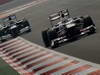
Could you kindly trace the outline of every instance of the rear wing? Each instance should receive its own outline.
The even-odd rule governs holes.
[[[70,16],[68,9],[64,10],[62,10],[56,13],[49,16],[49,20],[52,21],[54,21],[61,18],[60,13],[61,11],[64,15],[64,16],[69,18]]]
[[[58,23],[59,21],[60,23],[61,18],[65,18],[63,19],[67,18],[66,19],[70,18],[70,15],[68,9],[63,9],[65,10],[62,10],[49,16],[49,19],[52,26]],[[63,13],[63,17],[61,16]]]
[[[15,14],[11,14],[13,15],[10,15],[4,18],[4,20],[8,21],[15,20],[16,22],[17,18]]]
[[[11,14],[13,15],[4,16],[6,17],[1,18],[1,23],[2,21],[3,26],[9,26],[11,24],[9,23],[13,21],[16,22],[17,20],[16,14]]]

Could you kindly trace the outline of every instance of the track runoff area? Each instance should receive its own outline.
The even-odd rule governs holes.
[[[96,64],[83,60],[67,55],[65,55],[61,53],[53,51],[54,50],[47,49],[36,44],[30,42],[20,37],[13,39],[1,44],[0,45],[0,57],[7,63],[15,70],[21,75],[100,75],[100,65]]]

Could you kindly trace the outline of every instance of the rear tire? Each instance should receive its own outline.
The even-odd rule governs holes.
[[[49,40],[48,35],[47,31],[49,30],[46,30],[42,31],[42,38],[44,43],[46,47],[49,47],[50,45],[50,38]]]

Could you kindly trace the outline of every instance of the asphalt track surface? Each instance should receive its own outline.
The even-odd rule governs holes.
[[[55,51],[56,51],[66,54],[76,57],[90,61],[96,63],[100,64],[100,59],[99,61],[100,55],[100,24],[99,26],[100,22],[100,0],[48,0],[48,1],[37,5],[33,7],[27,9],[23,11],[16,13],[19,18],[23,18],[23,17],[27,18],[32,26],[32,32],[28,34],[24,35],[21,36],[24,37],[24,38],[33,42],[42,46],[44,46],[43,41],[42,43],[41,31],[48,27],[50,27],[50,25],[48,19],[47,19],[50,14],[54,13],[60,9],[62,9],[69,8],[70,12],[72,15],[73,16],[88,15],[92,16],[93,19],[96,25],[97,29],[97,33],[94,34],[83,38],[79,40],[69,43],[67,43],[64,45],[60,47],[55,49]],[[0,9],[1,11],[3,10],[12,8],[12,6],[14,7],[15,7],[21,4],[17,4],[16,2],[16,6],[14,3],[14,6],[9,4],[11,3],[10,1],[10,3],[3,5],[2,4]],[[6,6],[3,8],[1,7]],[[22,4],[24,4],[23,1]],[[16,74],[15,74],[13,75],[18,75]],[[8,6],[9,5],[9,8]]]
[[[0,0],[0,11],[7,10],[11,9],[12,8],[25,4],[30,3],[28,2],[36,1],[34,0]]]

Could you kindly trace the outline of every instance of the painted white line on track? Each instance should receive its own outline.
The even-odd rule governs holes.
[[[31,52],[32,54],[32,51],[33,53],[32,48],[28,48],[30,49],[26,49],[16,53],[13,55],[9,56],[9,58],[11,58],[15,55],[23,52],[26,52],[26,53],[19,55],[15,58],[12,59],[13,61],[25,55],[25,54],[29,54]],[[6,56],[6,55],[7,54],[3,55]],[[27,51],[28,51],[29,52],[27,52]],[[7,59],[6,58],[6,60],[7,60]]]
[[[57,63],[59,64],[55,64],[49,67],[47,67],[37,72],[37,74],[39,74],[40,75],[40,74],[51,70],[59,67],[65,64],[67,64],[73,61],[72,59],[68,59],[62,62]]]
[[[43,51],[43,52],[38,53],[26,58],[22,60],[19,61],[22,62],[23,62],[35,57],[39,56],[39,55],[47,53],[48,52]]]
[[[84,65],[86,65],[86,63],[80,62],[80,63],[70,66],[68,66],[65,68],[59,71],[53,73],[52,75],[60,75],[66,72],[68,72],[75,69]]]
[[[82,75],[80,74],[84,75],[87,75],[92,72],[98,70],[97,68],[89,68],[91,69],[84,70],[80,72],[75,74],[76,75]]]
[[[49,54],[47,55],[42,57],[35,60],[29,62],[24,65],[28,65],[36,62],[40,60],[42,60],[49,57],[53,55],[54,54]]]
[[[49,0],[36,0],[27,4],[16,7],[9,10],[7,10],[3,12],[0,13],[0,18],[3,18],[9,15],[19,12],[31,7],[39,4],[45,2]]]
[[[25,70],[21,68],[23,67],[17,66],[17,64],[12,62],[12,60],[8,60],[10,61],[4,61],[8,63],[8,64],[13,63],[13,66],[12,64],[10,65],[11,67],[15,66],[19,67],[20,69],[21,70],[17,70],[16,67],[13,68],[17,71],[19,71],[17,72],[21,75],[23,75],[23,73],[27,73],[25,74],[30,73]],[[1,58],[4,60],[5,60],[4,57]],[[5,58],[9,58],[10,57],[5,57]]]
[[[8,54],[12,52],[16,51],[24,47],[21,46],[25,45],[23,46],[30,46],[28,45],[27,44],[23,42],[24,43],[21,43],[17,45],[16,44],[16,49],[12,50],[10,49],[13,49],[13,46],[12,48],[8,48],[8,50],[9,50],[11,51],[8,51]],[[2,52],[6,52],[5,50]],[[15,46],[14,47],[15,49]]]
[[[40,67],[45,65],[48,64],[49,64],[55,61],[56,60],[57,60],[61,57],[59,56],[55,56],[54,58],[50,59],[48,59],[45,61],[36,65],[35,65],[28,70],[33,70]]]
[[[12,46],[8,48],[4,48],[4,49],[3,53],[4,52],[8,50],[11,50],[9,52],[13,51],[13,48],[17,47],[16,48],[18,47],[18,49],[20,45],[24,45],[25,43],[24,42],[20,42],[19,44]],[[15,43],[17,43],[16,41]]]
[[[23,42],[19,40],[6,46],[2,47],[3,49],[7,49],[13,47],[16,43],[20,43]]]

